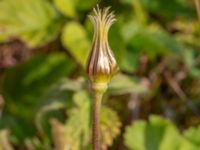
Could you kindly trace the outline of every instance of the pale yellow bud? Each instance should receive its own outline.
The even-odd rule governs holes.
[[[100,10],[98,6],[96,7],[98,8],[94,9],[95,16],[89,16],[90,19],[94,26],[94,34],[92,47],[89,56],[87,63],[87,74],[90,80],[93,85],[93,88],[105,88],[113,75],[115,73],[117,66],[117,64],[108,42],[108,33],[109,29],[115,20],[113,12],[109,13],[109,7],[105,8],[106,9],[101,9]]]

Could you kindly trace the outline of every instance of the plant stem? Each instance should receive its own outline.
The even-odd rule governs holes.
[[[92,114],[93,112],[92,117],[93,122],[92,124],[93,130],[92,128],[93,133],[92,131],[92,137],[93,135],[92,140],[93,150],[100,150],[100,127],[99,123],[100,117],[101,104],[103,93],[103,92],[94,91],[93,94],[93,103]]]

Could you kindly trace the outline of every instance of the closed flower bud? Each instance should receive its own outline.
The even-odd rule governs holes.
[[[96,7],[98,8],[94,9],[95,16],[89,16],[90,19],[94,26],[94,34],[92,47],[89,56],[87,63],[87,74],[92,84],[92,88],[98,90],[102,88],[102,89],[106,89],[108,83],[115,72],[117,67],[116,61],[110,48],[108,41],[108,33],[109,29],[115,20],[113,12],[109,13],[109,7],[105,8],[106,9],[101,9],[100,10],[98,6]]]

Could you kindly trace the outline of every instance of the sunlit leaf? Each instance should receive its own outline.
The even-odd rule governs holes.
[[[125,142],[127,147],[131,150],[177,150],[179,147],[180,142],[181,138],[177,130],[172,123],[171,123],[167,120],[161,118],[157,116],[151,116],[148,123],[144,121],[138,121],[134,122],[131,126],[127,128],[125,135]]]
[[[200,132],[200,126],[199,126],[195,128],[193,127],[192,127],[184,132],[184,136],[188,142],[186,142],[188,143],[184,145],[191,148],[189,149],[188,150],[196,150],[200,149],[200,138],[199,140]],[[184,148],[184,147],[180,150],[184,149],[185,150],[187,150],[188,149]]]
[[[85,65],[86,61],[90,48],[90,43],[88,39],[87,34],[84,28],[77,22],[68,22],[65,26],[62,33],[62,38],[61,38],[63,46],[65,47],[76,60],[83,65]]]
[[[0,3],[0,40],[7,41],[10,39],[15,38],[19,39],[26,43],[27,45],[31,47],[35,47],[46,44],[48,42],[55,38],[58,33],[60,26],[60,22],[57,14],[53,6],[46,0],[1,0]]]
[[[107,150],[107,148],[113,144],[113,140],[118,136],[120,132],[121,122],[120,122],[118,117],[116,113],[116,112],[111,109],[107,107],[103,107],[101,111],[101,116],[100,125],[101,123],[100,127],[101,133],[102,138],[101,143],[102,150]]]
[[[54,0],[54,3],[58,10],[62,13],[68,17],[72,17],[76,16],[76,15],[75,0]]]

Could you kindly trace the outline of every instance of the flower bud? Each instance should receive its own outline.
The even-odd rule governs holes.
[[[94,32],[92,48],[91,49],[87,63],[87,74],[92,84],[92,88],[97,90],[106,89],[108,83],[112,77],[116,70],[117,66],[116,61],[110,48],[108,41],[108,33],[109,29],[115,20],[113,12],[109,13],[109,7],[105,8],[106,9],[101,9],[100,10],[98,6],[96,7],[98,8],[94,9],[95,16],[89,16],[90,19],[94,26]]]

